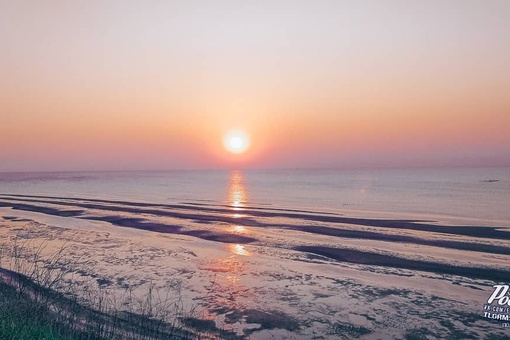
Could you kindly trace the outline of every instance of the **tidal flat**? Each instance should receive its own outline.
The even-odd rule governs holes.
[[[245,206],[234,207],[192,204],[154,204],[139,202],[24,195],[0,195],[0,229],[3,253],[3,266],[10,265],[9,244],[26,242],[41,249],[46,257],[63,249],[67,274],[65,285],[79,292],[85,283],[120,297],[128,289],[132,294],[142,296],[148,288],[168,292],[170,286],[185,310],[194,311],[192,316],[182,317],[177,321],[192,334],[207,334],[212,338],[232,337],[256,339],[277,338],[306,339],[313,338],[393,338],[412,339],[418,336],[437,338],[494,338],[508,336],[497,322],[483,318],[483,306],[495,283],[510,277],[509,259],[510,235],[507,228],[470,225],[419,219],[377,219],[372,216],[348,216],[339,212],[286,211],[277,209]]]
[[[501,321],[485,317],[486,304],[495,284],[507,284],[510,277],[510,214],[504,203],[510,201],[510,173],[507,168],[487,169],[351,171],[312,170],[36,173],[0,174],[0,240],[2,273],[21,273],[36,281],[58,275],[49,288],[87,308],[78,313],[94,316],[89,321],[103,331],[97,319],[124,326],[111,330],[112,335],[126,338],[125,325],[132,330],[163,330],[151,338],[164,338],[178,331],[181,338],[240,339],[387,339],[480,339],[503,339],[509,336]]]

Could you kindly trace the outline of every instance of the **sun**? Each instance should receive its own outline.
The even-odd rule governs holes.
[[[223,138],[223,144],[226,150],[234,154],[240,154],[245,152],[249,148],[250,144],[250,139],[247,133],[242,130],[234,129],[226,132]]]

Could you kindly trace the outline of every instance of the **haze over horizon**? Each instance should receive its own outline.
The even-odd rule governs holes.
[[[510,1],[352,1],[216,1],[157,1],[139,2],[51,1],[0,1],[0,171],[141,170],[236,168],[326,168],[470,166],[510,166]],[[230,153],[224,146],[224,135],[231,129],[240,129],[249,136],[249,147],[241,153]]]

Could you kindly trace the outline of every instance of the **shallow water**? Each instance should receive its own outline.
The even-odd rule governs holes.
[[[78,229],[80,237],[68,237],[82,253],[98,258],[88,271],[101,273],[103,282],[136,282],[144,276],[165,281],[164,273],[186,272],[184,281],[190,295],[199,300],[208,317],[240,334],[262,339],[270,334],[307,338],[314,333],[331,339],[343,334],[368,338],[413,336],[425,324],[433,337],[481,336],[502,331],[498,324],[483,317],[482,307],[494,284],[510,281],[510,169],[506,168],[473,169],[363,170],[358,171],[318,170],[185,171],[157,172],[21,173],[0,173],[0,214],[4,221],[35,221],[45,225],[63,228],[59,236]],[[150,256],[135,269],[120,259],[113,261],[108,249],[115,248],[117,256],[133,259],[131,242],[138,244],[138,252]],[[157,255],[165,252],[177,254],[179,261]],[[38,237],[38,225],[31,225],[30,237]],[[120,239],[105,239],[101,230]],[[273,323],[264,322],[272,315]]]

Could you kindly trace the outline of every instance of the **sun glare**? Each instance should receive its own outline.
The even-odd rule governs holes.
[[[249,148],[250,144],[250,140],[248,135],[244,131],[240,130],[230,130],[224,135],[223,142],[225,149],[231,153],[238,154],[243,153]]]

